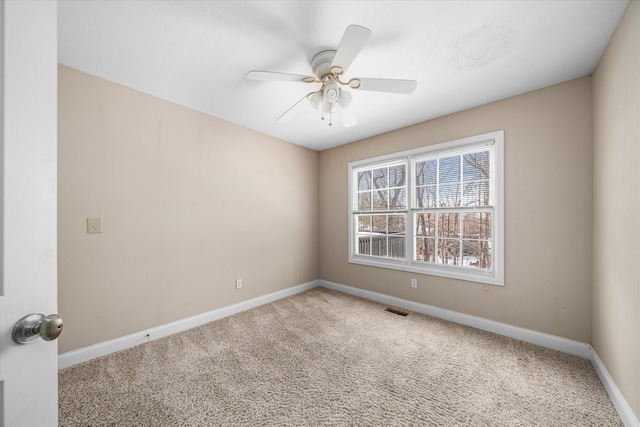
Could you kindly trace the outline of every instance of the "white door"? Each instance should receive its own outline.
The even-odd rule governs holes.
[[[1,99],[0,130],[0,402],[0,427],[26,426],[31,427],[57,426],[57,342],[38,339],[31,343],[20,346],[12,341],[11,332],[14,324],[25,315],[32,313],[52,314],[57,312],[57,233],[56,229],[57,119],[57,3],[53,1],[28,1],[0,0],[1,25],[0,62]]]

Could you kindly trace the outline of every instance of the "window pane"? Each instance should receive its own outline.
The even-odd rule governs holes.
[[[417,238],[416,241],[416,260],[418,261],[435,262],[435,239],[429,238]]]
[[[463,186],[463,206],[490,206],[490,182],[487,180],[482,180],[480,181],[473,181],[465,182]]]
[[[406,223],[405,219],[405,215],[388,215],[388,231],[390,234],[395,233],[400,233],[404,234],[405,232]]]
[[[385,233],[386,235],[387,229],[387,215],[374,215],[372,216],[373,228],[373,232],[380,233]]]
[[[373,235],[371,239],[371,254],[377,256],[387,256],[387,240],[386,236],[377,236]]]
[[[388,206],[389,190],[375,190],[373,193],[373,210],[387,210]]]
[[[463,266],[475,267],[481,269],[491,269],[491,255],[488,242],[486,241],[470,240],[472,241],[463,241]]]
[[[460,182],[460,156],[453,156],[439,159],[439,183],[452,182]]]
[[[388,188],[388,168],[384,167],[384,168],[373,169],[373,188],[376,189]]]
[[[390,190],[390,194],[389,207],[391,209],[405,209],[407,205],[406,200],[406,188],[398,188]]]
[[[371,231],[371,217],[368,215],[360,215],[357,217],[358,227],[358,232],[367,232]]]
[[[463,177],[464,181],[471,180],[490,179],[490,155],[489,151],[484,151],[463,155]]]
[[[369,255],[371,254],[371,250],[370,237],[368,236],[366,237],[358,237],[358,254]]]
[[[473,213],[465,213],[463,219],[463,239],[491,239],[491,226],[492,224],[490,212],[475,212]]]
[[[436,188],[435,184],[430,186],[420,187],[416,188],[416,204],[418,208],[436,207]]]
[[[359,172],[357,177],[358,181],[358,190],[361,191],[370,190],[371,188],[371,171],[365,171],[363,172]]]
[[[438,239],[438,262],[445,264],[454,265],[461,265],[460,252],[460,241],[451,239]]]
[[[406,183],[406,165],[398,165],[389,168],[389,187],[403,187]]]
[[[358,193],[358,210],[362,211],[366,211],[371,210],[371,193],[369,192],[366,192],[362,193]]]
[[[376,215],[364,214],[354,214],[355,232],[353,238],[358,254],[401,259],[405,257],[406,247],[406,215],[408,191],[406,186],[407,178],[407,163],[388,166],[380,166],[358,171],[353,177],[358,180],[356,193],[357,207],[352,209],[363,212],[397,210],[398,214],[380,213]]]
[[[406,249],[405,241],[405,237],[393,236],[388,238],[388,257],[398,259],[405,258],[405,247]]]
[[[461,207],[461,199],[460,182],[454,183],[447,183],[439,185],[438,207]]]
[[[459,238],[460,236],[460,213],[444,213],[438,215],[438,237]]]
[[[416,162],[415,166],[416,180],[416,185],[435,185],[437,182],[437,159],[424,161]]]
[[[416,230],[416,235],[419,236],[435,237],[435,214],[425,213],[420,214],[416,214],[415,218]]]

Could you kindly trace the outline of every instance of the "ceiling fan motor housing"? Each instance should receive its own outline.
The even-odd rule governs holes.
[[[327,50],[317,53],[313,58],[311,63],[313,72],[316,77],[322,82],[324,76],[332,73],[331,68],[332,61],[335,56],[336,52],[335,50]]]

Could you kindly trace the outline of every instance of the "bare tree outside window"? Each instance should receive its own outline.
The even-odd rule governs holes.
[[[406,258],[406,212],[407,206],[406,193],[406,164],[377,167],[358,172],[357,176],[358,186],[358,193],[357,197],[359,214],[357,216],[358,254],[401,259]]]
[[[480,151],[471,153],[432,159],[427,159],[415,162],[415,207],[417,211],[414,221],[416,238],[415,253],[415,260],[433,263],[487,269],[491,269],[491,210],[482,211],[481,207],[490,207],[490,151]],[[464,208],[474,208],[473,212],[466,212]]]

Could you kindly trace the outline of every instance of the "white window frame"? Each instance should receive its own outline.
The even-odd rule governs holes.
[[[348,163],[348,197],[349,263],[451,278],[502,286],[504,285],[504,130],[484,134],[427,146],[420,148],[352,162]],[[468,150],[480,148],[492,144],[491,167],[492,185],[490,191],[492,202],[492,267],[491,271],[451,265],[427,263],[420,261],[413,261],[415,248],[414,212],[419,210],[414,203],[414,162],[422,157],[455,154]],[[355,241],[355,218],[354,214],[357,210],[357,193],[354,189],[356,170],[368,167],[373,167],[391,162],[406,162],[407,177],[406,218],[406,259],[396,259],[356,254]]]

